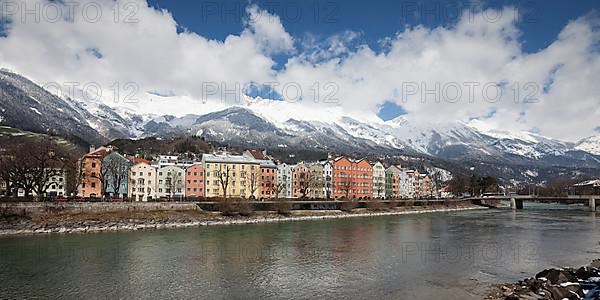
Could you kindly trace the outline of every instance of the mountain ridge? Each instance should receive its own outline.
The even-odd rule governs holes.
[[[496,173],[517,177],[521,180],[536,180],[545,169],[552,169],[559,176],[573,170],[600,168],[600,137],[591,137],[575,143],[565,142],[528,132],[508,132],[487,127],[483,121],[476,120],[466,123],[458,121],[448,124],[436,124],[432,122],[414,122],[404,116],[381,122],[367,121],[346,115],[331,113],[331,117],[325,120],[304,120],[284,113],[277,108],[287,104],[270,102],[263,105],[254,101],[246,105],[235,105],[224,109],[202,114],[189,114],[180,117],[169,115],[142,115],[129,110],[112,108],[102,103],[72,99],[64,99],[52,94],[30,80],[20,75],[4,70],[0,72],[0,125],[44,133],[53,132],[60,135],[77,138],[91,144],[103,144],[115,139],[136,139],[150,137],[198,136],[207,140],[240,147],[258,148],[312,150],[335,153],[397,157],[402,155],[425,157],[456,162],[476,170],[476,165],[493,166]]]

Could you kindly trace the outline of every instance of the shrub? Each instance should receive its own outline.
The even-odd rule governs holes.
[[[278,201],[274,203],[274,207],[278,214],[287,215],[291,213],[292,208],[293,204],[291,202],[287,201]]]
[[[404,206],[408,207],[412,207],[414,204],[414,200],[407,200],[405,201],[404,202]]]
[[[358,203],[353,201],[345,201],[340,204],[340,210],[344,211],[345,212],[351,212],[356,208],[358,207]]]
[[[231,216],[236,215],[237,211],[237,201],[233,199],[229,198],[226,198],[219,201],[218,206],[218,210],[225,216]]]
[[[366,202],[366,206],[368,210],[377,211],[385,210],[386,206],[385,203],[380,201],[376,199],[371,199]]]
[[[250,216],[254,214],[254,206],[252,202],[245,200],[240,200],[238,203],[237,208],[240,215],[245,216]]]

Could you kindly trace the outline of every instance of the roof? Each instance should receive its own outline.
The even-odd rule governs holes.
[[[594,180],[589,180],[575,184],[574,186],[591,186],[589,185],[596,186],[600,186],[600,179],[596,179]]]
[[[132,163],[137,164],[141,163],[150,164],[150,161],[142,158],[134,157],[129,157],[129,159]]]
[[[204,154],[202,159],[204,163],[205,162],[230,163],[255,164],[260,164],[260,160],[259,160],[241,155],[219,154]]]
[[[108,148],[103,146],[96,149],[95,150],[84,155],[84,158],[93,157],[103,157],[113,150],[111,149],[113,148]]]
[[[260,160],[266,160],[268,159],[263,152],[264,151],[256,150],[246,150],[246,152],[250,154],[253,158]]]
[[[277,166],[273,161],[269,160],[260,160],[259,163],[261,167],[266,168],[277,168]]]
[[[401,169],[396,166],[393,165],[389,167],[385,170],[388,171],[390,171],[396,173],[400,173],[401,171]]]

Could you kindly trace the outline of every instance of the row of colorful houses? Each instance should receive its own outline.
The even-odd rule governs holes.
[[[98,197],[105,196],[121,198],[130,198],[136,201],[146,201],[165,198],[176,199],[195,197],[237,197],[261,199],[280,198],[320,198],[331,199],[354,198],[362,199],[373,198],[383,199],[425,197],[432,195],[431,181],[427,175],[397,166],[386,167],[380,162],[370,162],[364,159],[353,159],[345,156],[316,162],[303,162],[292,165],[281,163],[277,164],[263,151],[248,150],[240,155],[221,153],[204,154],[200,156],[186,157],[161,155],[153,162],[134,157],[125,157],[110,147],[102,147],[97,149],[93,148],[80,161],[81,175],[78,193],[80,197]]]

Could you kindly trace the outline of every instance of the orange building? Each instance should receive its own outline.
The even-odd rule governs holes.
[[[101,147],[97,149],[93,146],[90,147],[90,152],[82,157],[80,161],[80,171],[81,181],[78,187],[78,196],[86,198],[89,197],[102,197],[104,187],[102,182],[101,167],[102,158],[112,151],[112,147]]]
[[[204,192],[204,180],[205,182],[204,169],[202,164],[195,164],[190,166],[186,169],[185,184],[185,197],[204,197],[205,193]]]
[[[333,185],[333,198],[372,198],[372,165],[366,160],[354,160],[343,156],[337,158],[332,161],[333,169],[332,183]]]

